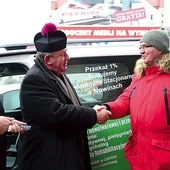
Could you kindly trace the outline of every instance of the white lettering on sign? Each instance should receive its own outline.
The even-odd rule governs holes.
[[[106,72],[108,71],[103,71],[102,73],[90,74],[89,73],[89,77],[88,75],[89,79],[99,78],[100,77],[105,77],[103,78],[110,76],[116,76],[117,75],[117,71],[110,71]]]
[[[147,32],[149,31],[147,30],[128,30],[129,36],[142,36]]]
[[[100,65],[93,67],[85,67],[85,72],[90,72],[103,70],[107,70],[108,69],[108,65],[106,64],[104,65]]]
[[[73,30],[69,29],[71,30],[65,30],[63,31],[67,34],[65,35],[72,36],[91,36],[92,30]]]
[[[128,130],[118,133],[114,133],[108,136],[107,139],[108,141],[113,140],[115,140],[117,138],[122,138],[123,136],[127,136],[128,134],[128,137],[131,133],[132,131],[130,130],[132,129]]]
[[[115,12],[114,15],[116,23],[124,22],[129,21],[137,20],[141,19],[146,18],[145,9],[143,8],[136,8],[138,9],[127,10],[119,12]]]
[[[107,36],[114,36],[114,30],[94,30],[93,35],[94,36],[98,36],[102,35]]]
[[[126,144],[127,143],[121,143],[119,144],[114,146],[104,147],[106,148],[99,150],[97,150],[93,153],[95,153],[95,156],[97,156],[112,152],[113,152],[124,149],[124,148]]]
[[[81,27],[83,26],[77,26],[76,24],[76,27],[71,26],[59,27],[58,28],[64,32],[65,32],[68,38],[75,39],[88,39],[86,38],[92,39],[101,38],[105,38],[107,39],[108,37],[117,38],[141,38],[144,34],[150,30],[155,30],[160,28],[155,26],[151,27],[111,27],[107,27],[107,29],[101,26],[94,26],[86,27],[88,26]]]
[[[124,86],[120,83],[110,86],[107,86],[102,88],[98,88],[94,89],[94,94],[101,93],[108,91],[110,91],[118,89],[123,87]]]
[[[127,35],[126,30],[116,30],[116,35],[119,36],[126,36]]]

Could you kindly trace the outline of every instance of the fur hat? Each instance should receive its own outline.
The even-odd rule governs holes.
[[[167,33],[161,30],[151,30],[149,31],[141,38],[140,43],[143,42],[144,42],[152,46],[158,50],[164,53],[168,53],[169,51],[169,42],[170,44],[169,40],[170,41],[168,36]]]
[[[65,48],[66,48],[67,38],[64,32],[57,30],[57,27],[52,23],[48,23],[44,25],[41,32],[37,33],[34,38],[34,43],[36,48],[38,52],[53,52],[61,50]]]

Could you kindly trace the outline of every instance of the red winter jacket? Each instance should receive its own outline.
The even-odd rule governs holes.
[[[137,78],[136,74],[133,76],[131,84],[118,99],[113,102],[105,103],[109,106],[112,113],[112,119],[122,118],[130,113],[132,134],[130,135],[129,139],[125,148],[125,154],[127,159],[131,165],[133,170],[170,170],[170,125],[167,124],[167,120],[164,94],[167,95],[168,101],[166,104],[169,108],[170,113],[170,73],[166,73],[157,66],[152,66],[143,69],[144,74],[141,78]],[[166,87],[167,93],[163,91]]]

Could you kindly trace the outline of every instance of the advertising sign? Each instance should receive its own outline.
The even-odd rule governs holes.
[[[79,97],[82,104],[89,106],[89,104],[93,106],[99,104],[114,100],[122,93],[123,89],[127,87],[128,81],[131,80],[131,75],[129,71],[130,68],[122,61],[113,62],[113,57],[107,58],[107,60],[98,58],[98,61],[94,62],[94,59],[89,57],[87,64],[83,60],[79,61],[79,66],[73,64],[73,65],[68,66],[68,73],[71,72],[71,74],[67,74],[77,93]],[[124,154],[124,148],[127,142],[129,136],[131,132],[130,124],[130,120],[129,115],[125,117],[120,119],[112,120],[107,121],[105,124],[101,125],[97,124],[90,129],[88,129],[89,148],[91,160],[92,170],[128,170],[129,166]]]
[[[131,133],[130,126],[130,121],[129,117],[128,117],[116,120],[112,120],[103,125],[97,125],[91,129],[88,130],[88,135],[89,143],[90,153],[92,168],[93,170],[97,169],[98,170],[114,170],[112,169],[119,170],[126,170],[130,169],[129,165],[124,155],[124,148],[128,139],[129,134]]]
[[[114,38],[118,39],[125,38],[133,39],[135,38],[139,38],[144,34],[151,29],[157,29],[160,27],[125,27],[127,26],[121,27],[116,26],[118,27],[106,26],[108,27],[102,26],[85,26],[87,27],[81,26],[58,26],[59,29],[64,31],[69,39],[105,39]]]
[[[135,21],[141,19],[146,18],[145,9],[143,8],[137,8],[135,9],[122,11],[120,12],[115,12],[114,15],[116,24],[117,23],[129,21]]]
[[[154,29],[160,28],[162,25],[162,13],[158,10],[159,6],[159,3],[156,3],[156,7],[148,0],[98,0],[94,1],[82,0],[63,0],[63,4],[61,0],[60,1],[61,6],[60,7],[56,0],[57,8],[53,10],[51,17],[52,22],[56,23],[62,30],[66,32],[67,36],[72,39],[86,39],[115,38],[139,38],[147,31]]]

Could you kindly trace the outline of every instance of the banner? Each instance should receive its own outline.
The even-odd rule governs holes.
[[[70,39],[105,39],[112,38],[110,39],[117,38],[115,39],[120,38],[118,39],[125,38],[133,39],[135,38],[139,38],[148,31],[152,29],[157,29],[160,27],[120,27],[106,26],[108,27],[102,26],[60,26],[57,28],[65,32],[69,40]]]
[[[130,132],[131,134],[130,125],[130,121],[129,116],[126,117],[121,119],[108,121],[106,124],[102,125],[96,125],[91,129],[88,130],[88,134],[89,144],[90,153],[92,169],[95,170],[95,169],[100,170],[114,170],[112,169],[119,170],[130,170],[130,167],[124,155],[124,148],[128,139]]]
[[[80,1],[76,0],[67,0],[64,4],[54,11],[51,17],[52,22],[56,23],[57,26],[65,32],[69,39],[104,39],[113,38],[111,39],[118,38],[128,38],[130,39],[139,38],[148,31],[152,29],[159,29],[162,25],[162,14],[152,5],[150,1],[144,0],[133,0],[101,1],[90,2],[87,0]]]
[[[107,56],[107,52],[105,56],[101,56],[97,58],[90,57],[84,58],[72,58],[68,67],[66,73],[74,87],[78,95],[82,105],[92,107],[97,104],[100,105],[109,101],[114,101],[124,90],[129,84],[131,80],[132,75],[130,72],[133,68],[127,64],[125,60],[118,60],[114,62],[114,60],[117,58],[113,56]],[[110,120],[102,125],[97,124],[90,129],[88,129],[88,134],[89,148],[91,160],[92,170],[129,170],[129,165],[124,154],[124,149],[131,131],[130,124],[130,120],[129,115],[125,117],[120,119]],[[135,56],[129,57],[125,59],[127,60],[131,61],[131,64],[136,62]],[[75,64],[76,60],[79,64]],[[82,48],[80,52],[83,52]]]

